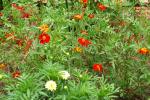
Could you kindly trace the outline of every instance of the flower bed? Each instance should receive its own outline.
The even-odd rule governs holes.
[[[145,7],[136,7],[133,5],[126,7],[119,2],[108,2],[96,0],[45,0],[15,0],[12,2],[8,0],[3,1],[2,6],[3,10],[0,11],[0,86],[0,99],[3,100],[74,100],[148,100],[150,97],[150,50],[150,35],[149,8]],[[146,16],[142,15],[146,12]],[[133,4],[135,3],[129,2]]]

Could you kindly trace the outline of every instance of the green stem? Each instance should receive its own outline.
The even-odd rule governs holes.
[[[0,0],[0,11],[3,10],[3,2],[4,1]]]
[[[68,10],[68,0],[65,0],[66,7]]]

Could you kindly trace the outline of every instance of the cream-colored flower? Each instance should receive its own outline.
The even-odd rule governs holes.
[[[60,71],[59,73],[62,79],[67,80],[70,76],[71,75],[67,72],[69,71]]]
[[[48,81],[47,81],[45,85],[45,88],[53,92],[54,91],[56,90],[57,86],[56,82],[52,80]]]

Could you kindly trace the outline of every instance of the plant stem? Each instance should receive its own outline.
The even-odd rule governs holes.
[[[3,2],[4,1],[0,0],[0,11],[3,10]]]
[[[68,10],[68,0],[65,0],[66,7]]]

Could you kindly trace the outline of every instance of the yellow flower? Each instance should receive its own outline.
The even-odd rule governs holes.
[[[81,54],[82,50],[80,47],[75,47],[74,49],[76,52],[80,52]]]
[[[149,53],[150,52],[149,49],[145,48],[142,48],[138,50],[138,53],[145,55]]]
[[[82,78],[82,75],[79,75],[80,78]]]
[[[66,55],[69,55],[69,52],[67,52]]]
[[[0,80],[4,77],[2,76],[4,75],[0,74]]]
[[[56,82],[52,80],[48,81],[47,81],[45,85],[45,88],[53,92],[54,91],[56,90],[57,86]]]
[[[66,86],[64,86],[64,89],[68,89],[68,87]]]
[[[2,69],[6,67],[6,64],[2,63],[1,65],[0,63],[0,69]]]
[[[82,20],[83,16],[79,14],[77,14],[73,16],[73,19],[78,20]]]
[[[62,79],[67,80],[70,76],[70,74],[66,71],[60,71],[59,73]]]
[[[47,24],[44,24],[39,27],[38,28],[43,32],[48,32],[49,28]]]

